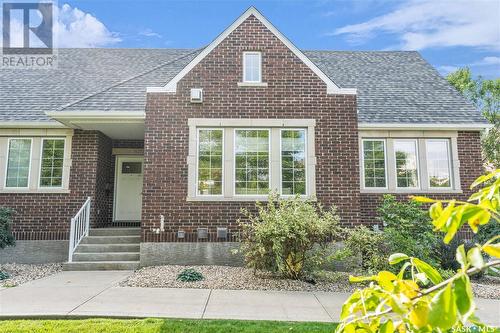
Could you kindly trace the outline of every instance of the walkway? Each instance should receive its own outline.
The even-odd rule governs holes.
[[[13,288],[0,289],[0,319],[8,317],[66,317],[157,317],[211,319],[232,319],[336,322],[342,305],[348,294],[328,292],[293,292],[192,289],[148,288],[120,287],[116,284],[132,273],[125,271],[96,271],[86,272],[66,271]],[[478,316],[488,324],[500,326],[500,300],[477,299]]]

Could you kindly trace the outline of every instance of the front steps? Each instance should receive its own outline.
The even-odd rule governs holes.
[[[140,232],[140,228],[101,228],[97,229],[90,229],[89,236],[83,238],[73,255],[73,262],[64,264],[62,269],[71,271],[96,270],[136,270],[139,266]]]

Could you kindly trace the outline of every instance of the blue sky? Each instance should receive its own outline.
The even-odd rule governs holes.
[[[71,47],[192,48],[205,46],[246,9],[252,5],[258,9],[283,33],[301,49],[350,50],[417,50],[443,74],[463,66],[470,66],[474,74],[488,78],[500,77],[500,0],[379,0],[337,1],[333,0],[245,1],[149,1],[109,0],[59,1],[59,46]]]

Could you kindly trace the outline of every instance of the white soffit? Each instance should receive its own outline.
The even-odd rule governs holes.
[[[438,129],[447,130],[468,130],[477,131],[493,127],[493,124],[476,124],[472,123],[466,124],[451,124],[429,123],[413,123],[415,124],[407,123],[358,123],[358,129],[375,130],[391,130],[389,129],[398,130],[440,130]]]
[[[160,87],[148,87],[146,92],[155,93],[176,93],[177,83],[213,50],[232,32],[239,26],[249,17],[252,15],[255,17],[279,39],[327,85],[327,94],[356,94],[356,89],[352,88],[341,88],[337,85],[324,73],[306,56],[275,27],[254,7],[250,7],[235,21],[225,30],[201,52],[173,78],[164,86]]]

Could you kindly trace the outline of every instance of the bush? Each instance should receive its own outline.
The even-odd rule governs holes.
[[[384,227],[383,231],[390,248],[390,253],[397,252],[406,254],[410,256],[417,257],[433,265],[439,265],[439,258],[436,254],[436,250],[441,242],[438,235],[434,233],[433,234],[431,220],[428,214],[423,208],[421,203],[414,201],[397,201],[395,197],[391,195],[384,195],[382,203],[377,209],[378,215],[378,219],[383,223]]]
[[[203,280],[204,278],[202,274],[194,269],[190,268],[189,269],[185,269],[177,276],[177,280],[184,282],[194,282]]]
[[[0,272],[0,281],[5,280],[9,278],[10,278],[10,276],[7,272],[1,271]]]
[[[12,233],[11,229],[12,221],[11,219],[13,211],[10,208],[0,207],[0,250],[8,246],[13,246],[15,243],[15,239]]]
[[[387,243],[385,235],[381,232],[376,232],[369,229],[365,226],[359,226],[349,230],[346,230],[345,247],[341,252],[341,258],[357,257],[360,258],[360,263],[361,269],[365,272],[372,273],[381,270],[385,270],[389,268],[388,258],[390,254],[390,248]]]
[[[486,243],[488,240],[498,235],[500,235],[500,223],[494,220],[493,220],[488,223],[489,224],[481,225],[479,226],[477,234],[474,235],[473,241],[482,244]]]
[[[338,226],[339,219],[334,206],[328,211],[324,211],[322,207],[311,200],[305,200],[297,196],[289,199],[282,199],[277,194],[271,193],[266,204],[258,202],[256,206],[258,211],[255,215],[244,209],[242,213],[247,217],[248,221],[238,221],[242,229],[242,237],[241,250],[244,255],[247,266],[255,269],[266,270],[274,272],[284,277],[295,279],[303,278],[306,271],[314,269],[323,262],[328,243],[339,235],[340,230]]]

